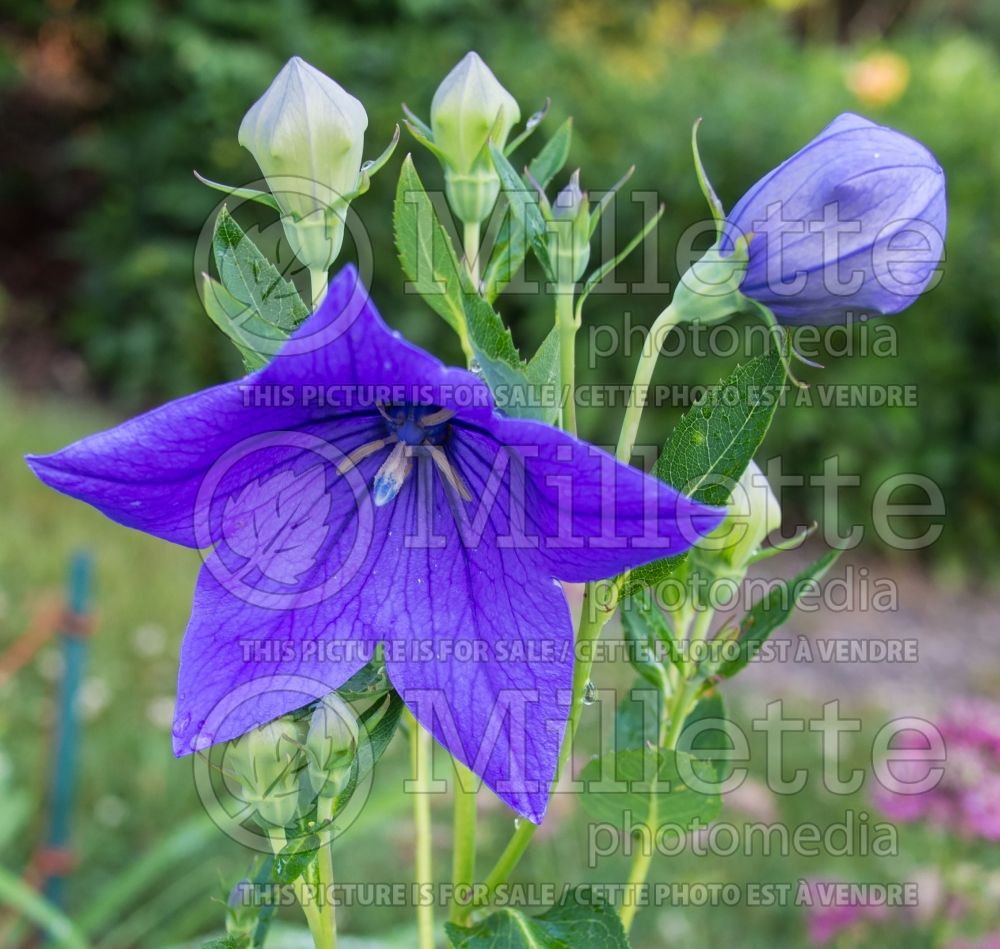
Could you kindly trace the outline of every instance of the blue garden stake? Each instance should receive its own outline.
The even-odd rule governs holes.
[[[90,553],[78,550],[72,557],[69,570],[67,607],[60,631],[64,664],[50,782],[49,831],[45,847],[48,867],[44,890],[46,897],[55,905],[61,907],[64,901],[65,881],[69,865],[70,823],[75,788],[78,737],[77,698],[85,668],[88,644],[92,565]]]

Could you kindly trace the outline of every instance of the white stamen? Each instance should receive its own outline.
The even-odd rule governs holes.
[[[356,466],[361,461],[385,447],[397,442],[397,436],[393,434],[383,438],[370,442],[358,447],[339,463],[336,470],[338,474],[342,475]]]
[[[376,506],[384,506],[396,497],[412,468],[412,459],[409,447],[404,443],[397,443],[388,457],[376,474],[373,485],[373,501]]]
[[[455,470],[445,452],[438,446],[427,446],[429,453],[439,470],[446,483],[456,491],[462,500],[468,502],[472,500],[471,492],[461,477]]]

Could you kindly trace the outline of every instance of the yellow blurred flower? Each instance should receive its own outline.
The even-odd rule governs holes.
[[[863,105],[874,107],[885,107],[898,101],[904,93],[910,81],[910,68],[906,59],[896,53],[885,51],[873,52],[849,68],[846,79],[847,86]]]

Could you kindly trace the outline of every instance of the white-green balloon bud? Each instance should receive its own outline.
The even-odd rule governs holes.
[[[326,75],[297,56],[288,61],[259,100],[247,111],[239,130],[238,139],[255,157],[281,210],[285,233],[297,257],[313,270],[328,270],[339,253],[342,242],[347,205],[360,186],[363,143],[368,120],[363,104]]]
[[[242,789],[242,799],[264,829],[289,826],[299,815],[299,777],[306,764],[303,748],[304,730],[302,724],[289,717],[284,717],[261,726],[228,743],[224,763],[224,768],[235,777]]]
[[[308,781],[314,795],[318,797],[333,798],[342,791],[349,781],[353,762],[358,749],[359,731],[357,720],[352,708],[335,693],[330,693],[320,701],[310,718],[305,743]]]
[[[500,181],[494,169],[488,146],[490,138],[502,149],[513,127],[520,119],[520,109],[516,100],[500,83],[478,54],[470,51],[442,81],[432,100],[430,122],[434,147],[444,167],[448,199],[457,216],[465,223],[480,223],[490,214],[500,190]]]
[[[705,537],[696,545],[699,551],[711,552],[734,570],[743,570],[752,556],[756,553],[770,532],[778,528],[781,522],[780,506],[765,476],[755,462],[751,461],[741,477],[731,491],[727,506],[727,517],[719,527]]]
[[[557,284],[567,286],[574,284],[582,278],[590,258],[591,219],[588,196],[580,189],[578,170],[573,173],[567,186],[560,192],[552,203],[548,223],[548,249]]]

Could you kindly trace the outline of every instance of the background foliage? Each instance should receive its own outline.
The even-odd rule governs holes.
[[[997,55],[1000,19],[994,4],[844,2],[698,3],[676,0],[505,5],[503,13],[478,0],[388,0],[373,4],[248,3],[231,0],[107,0],[79,6],[70,0],[13,4],[0,53],[5,256],[0,271],[6,299],[1,333],[8,365],[30,384],[96,390],[119,399],[123,411],[218,380],[239,369],[223,338],[208,328],[194,289],[194,244],[218,198],[190,177],[194,168],[222,181],[253,181],[259,173],[234,136],[243,113],[287,57],[298,52],[362,98],[370,114],[368,154],[375,155],[387,140],[403,100],[425,116],[438,79],[468,48],[477,48],[529,112],[551,94],[550,134],[564,115],[574,116],[576,132],[570,164],[582,167],[585,186],[606,188],[634,161],[634,188],[655,192],[668,208],[660,233],[661,273],[673,280],[672,248],[683,228],[704,216],[686,144],[691,121],[702,114],[702,151],[721,197],[731,205],[747,186],[843,110],[857,110],[921,138],[938,155],[949,177],[950,217],[946,276],[940,287],[896,322],[898,358],[830,358],[815,383],[917,383],[917,409],[801,408],[786,411],[767,447],[800,474],[819,472],[822,458],[837,452],[845,471],[862,475],[863,490],[845,491],[846,515],[865,520],[878,482],[908,469],[930,476],[946,490],[950,526],[933,553],[953,567],[971,542],[980,568],[1000,546],[994,487],[1000,478],[1000,382],[996,375],[998,284],[992,277],[1000,216],[1000,71]],[[440,351],[454,346],[428,312],[401,294],[388,213],[401,150],[357,208],[375,246],[375,294],[391,321]],[[663,303],[662,295],[593,296],[586,316],[588,327],[647,325]],[[501,305],[528,348],[550,324],[543,300],[508,295]],[[660,370],[663,381],[703,384],[724,372],[684,358]],[[632,360],[623,354],[600,363],[589,379],[620,382],[630,377]],[[618,207],[620,234],[628,236],[640,227],[644,207],[635,201]],[[617,419],[607,410],[584,417],[585,429],[609,440]],[[672,420],[667,409],[646,429],[649,441],[662,442]],[[429,189],[440,185],[440,172],[418,153],[418,167]],[[815,509],[819,496],[805,488],[795,495],[800,509]],[[633,259],[620,272],[627,280],[641,265]]]
[[[191,169],[237,184],[259,174],[235,138],[241,115],[288,56],[299,53],[363,99],[370,114],[369,157],[387,141],[403,100],[426,117],[435,84],[469,47],[479,50],[529,113],[547,93],[554,101],[543,135],[572,113],[577,128],[569,166],[582,166],[584,186],[601,190],[636,162],[635,189],[653,191],[667,206],[659,244],[664,279],[674,278],[670,248],[683,229],[704,215],[687,148],[691,121],[702,114],[702,151],[717,189],[728,206],[759,176],[847,108],[896,126],[928,143],[946,168],[950,197],[948,260],[944,283],[891,325],[898,330],[898,356],[831,357],[810,381],[917,384],[920,405],[911,409],[783,408],[763,455],[783,454],[786,469],[809,475],[834,453],[864,486],[845,494],[845,517],[867,519],[875,486],[886,476],[909,470],[932,476],[946,491],[949,527],[930,553],[941,570],[996,571],[1000,542],[995,486],[1000,482],[1000,411],[995,264],[1000,243],[1000,7],[992,0],[843,0],[834,4],[785,0],[510,2],[501,11],[482,0],[341,0],[336,5],[300,0],[6,0],[0,18],[0,318],[0,482],[5,486],[0,552],[0,642],[8,646],[28,625],[42,589],[59,590],[66,552],[83,539],[101,552],[96,577],[102,608],[84,691],[85,739],[75,845],[82,861],[70,893],[75,919],[106,946],[165,945],[217,926],[226,889],[245,869],[246,855],[204,823],[188,764],[167,758],[177,648],[198,556],[115,526],[87,507],[58,499],[26,473],[20,454],[54,449],[139,407],[240,372],[238,356],[205,317],[195,291],[195,238],[210,223],[217,196],[194,181]],[[44,829],[46,754],[60,654],[52,645],[0,689],[0,839],[8,866],[25,868]],[[639,916],[636,944],[802,944],[803,914],[779,908],[754,913],[708,907]],[[419,341],[457,359],[460,355],[437,317],[401,291],[389,213],[404,146],[357,206],[376,248],[375,294],[387,318]],[[406,770],[405,748],[392,748],[355,844],[348,840],[355,879],[384,880],[387,853],[405,880],[412,842],[396,780]],[[713,864],[713,874],[743,882],[825,875],[895,879],[928,862],[928,842],[905,836],[900,862],[749,858]],[[583,840],[558,811],[520,872],[523,880],[587,879]],[[585,312],[586,327],[618,327],[648,325],[664,301],[657,295],[593,295]],[[543,301],[510,294],[499,301],[526,353],[539,343],[552,319]],[[786,822],[843,820],[844,807],[865,807],[864,793],[848,801],[801,794],[777,802]],[[698,361],[686,356],[660,364],[661,382],[704,383],[726,374],[737,357]],[[345,925],[355,933],[408,922],[409,910],[346,914]],[[630,379],[634,350],[585,370],[585,381]],[[705,863],[687,856],[655,866],[660,880],[697,880]],[[582,412],[582,430],[609,441],[619,419],[615,409]],[[483,828],[484,855],[494,856],[507,839],[509,817],[493,812]],[[680,408],[650,414],[645,440],[661,444]],[[821,768],[819,749],[792,743],[788,767]],[[624,239],[640,227],[642,206],[621,204],[617,219]],[[417,151],[419,173],[430,189],[440,183],[440,171]],[[802,488],[795,497],[804,514],[819,509],[818,492]],[[905,928],[885,936],[885,945],[923,945]],[[977,681],[994,690],[993,667],[977,660]],[[13,944],[8,917],[0,913],[0,944]],[[623,879],[624,866],[600,865],[603,879]],[[847,764],[866,767],[859,739]],[[620,270],[624,280],[641,272],[635,258]],[[449,819],[443,799],[435,819]]]

